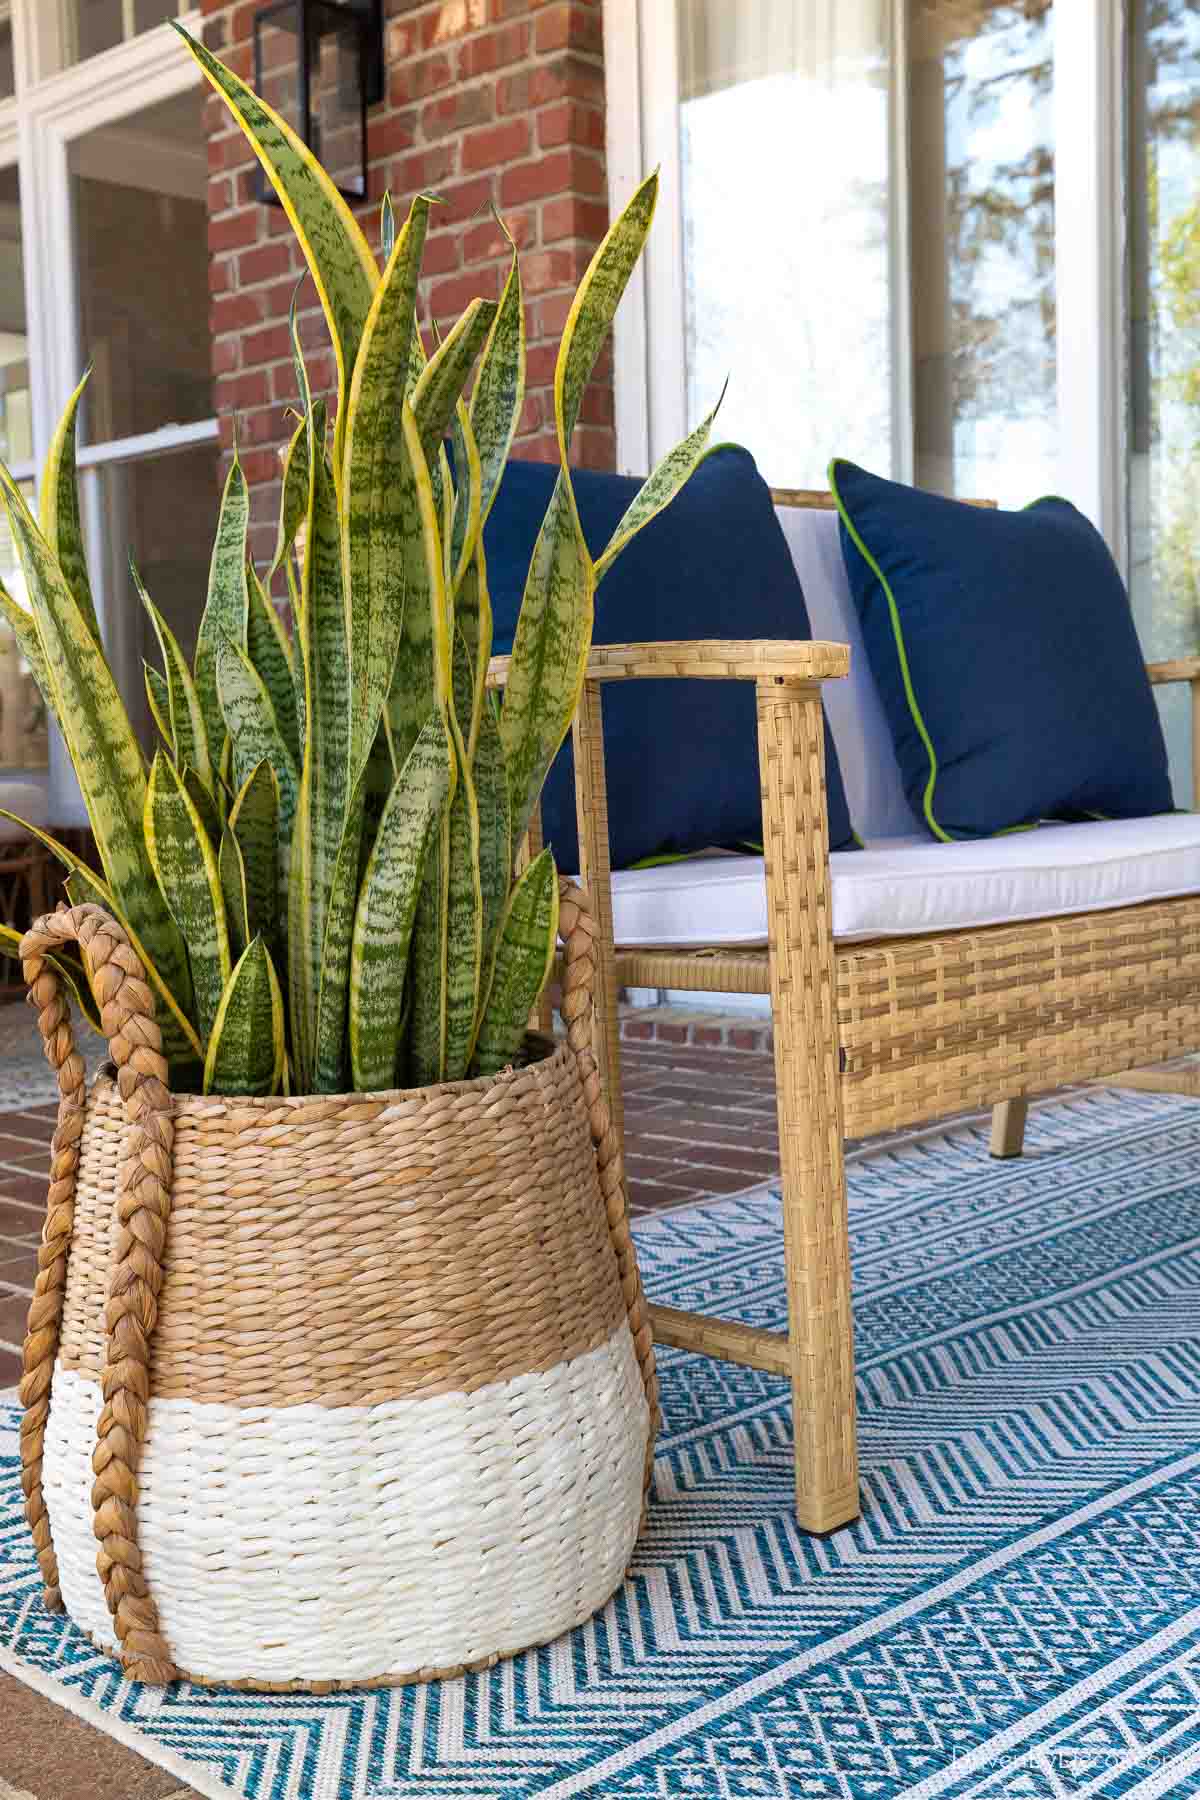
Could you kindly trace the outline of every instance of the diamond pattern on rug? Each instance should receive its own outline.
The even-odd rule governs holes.
[[[793,1521],[789,1395],[778,1378],[674,1351],[660,1352],[665,1420],[649,1516],[629,1582],[594,1621],[550,1646],[461,1681],[330,1697],[255,1696],[178,1684],[164,1691],[131,1685],[64,1620],[43,1612],[19,1505],[14,1412],[0,1408],[0,1660],[130,1731],[141,1752],[182,1754],[200,1792],[252,1800],[524,1800],[537,1796],[716,1796],[739,1800],[1060,1797],[1124,1800],[1200,1791],[1200,1105],[1163,1095],[1090,1093],[1035,1113],[1020,1163],[993,1163],[980,1128],[966,1127],[873,1154],[850,1171],[863,1475],[861,1520],[824,1540],[804,1536]],[[765,1191],[641,1222],[637,1238],[648,1289],[656,1298],[779,1326],[786,1316],[777,1197]]]

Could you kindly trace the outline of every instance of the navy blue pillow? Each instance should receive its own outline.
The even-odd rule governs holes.
[[[830,465],[846,570],[910,803],[939,839],[981,837],[1046,820],[1145,816],[1173,809],[1165,745],[1125,587],[1101,535],[1075,507],[1061,498],[1044,498],[1017,512],[979,508],[887,481],[839,458]]]
[[[804,598],[766,486],[747,451],[724,445],[706,457],[680,494],[626,547],[603,578],[596,593],[594,642],[604,644],[725,637],[802,639],[812,637]],[[604,684],[604,717],[612,864],[619,869],[656,854],[685,853],[716,845],[740,847],[762,841],[754,684],[711,680],[637,681]],[[484,533],[494,624],[494,654],[510,651],[531,552],[558,472],[555,465],[510,460]],[[641,483],[634,479],[578,470],[573,477],[582,526],[593,556],[600,554]],[[569,737],[551,770],[543,794],[543,833],[564,872],[578,868],[572,745]],[[831,846],[853,848],[850,819],[836,753],[826,727],[827,791]]]

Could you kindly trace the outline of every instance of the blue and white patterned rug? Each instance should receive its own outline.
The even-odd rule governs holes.
[[[255,1696],[193,1688],[142,1689],[123,1680],[68,1624],[44,1614],[20,1514],[12,1411],[0,1412],[0,1664],[121,1736],[207,1795],[265,1800],[507,1800],[598,1794],[644,1800],[693,1795],[699,1800],[998,1800],[1004,1796],[1139,1800],[1200,1794],[1200,1103],[1155,1095],[1090,1093],[1035,1113],[1020,1163],[990,1162],[982,1128],[969,1127],[866,1156],[851,1169],[863,1477],[861,1522],[821,1542],[798,1534],[790,1510],[789,1398],[780,1379],[669,1351],[661,1354],[665,1415],[652,1508],[632,1581],[589,1627],[483,1675],[437,1685],[323,1698]],[[642,1223],[637,1234],[648,1287],[655,1297],[778,1325],[784,1316],[778,1203],[765,1190]]]

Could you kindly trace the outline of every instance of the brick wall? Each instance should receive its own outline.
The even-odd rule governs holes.
[[[507,268],[507,247],[488,210],[494,201],[520,246],[528,325],[527,395],[516,454],[549,460],[555,457],[551,384],[557,343],[574,288],[607,225],[601,3],[588,0],[385,0],[386,95],[369,114],[369,197],[357,216],[377,250],[379,202],[388,189],[401,217],[416,191],[434,192],[446,203],[433,211],[421,295],[422,319],[448,326],[474,295],[498,296]],[[253,553],[259,562],[270,559],[278,500],[278,448],[290,433],[284,409],[296,399],[287,332],[288,306],[302,263],[281,210],[255,203],[255,164],[223,104],[214,95],[206,102],[209,160],[209,228],[212,347],[215,400],[227,454],[237,413],[239,450],[254,494]],[[615,457],[610,356],[606,350],[584,402],[571,459],[584,467],[611,468]],[[258,0],[204,0],[205,40],[243,78],[252,78],[252,23]],[[310,285],[301,327],[315,389],[331,389],[335,374],[323,321]]]

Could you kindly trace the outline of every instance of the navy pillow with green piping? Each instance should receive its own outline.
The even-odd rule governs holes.
[[[599,644],[728,637],[802,639],[812,636],[801,588],[767,488],[748,452],[733,445],[718,447],[703,461],[679,495],[622,551],[596,589],[594,641]],[[753,683],[689,680],[639,681],[605,683],[604,714],[612,866],[626,868],[649,857],[683,855],[713,846],[754,847],[762,837],[755,698]],[[557,475],[556,465],[511,460],[484,532],[496,655],[510,651],[530,556]],[[582,526],[593,556],[600,554],[639,486],[636,479],[579,470],[573,476]],[[543,830],[563,871],[578,867],[572,751],[569,737],[550,772],[543,795]],[[827,794],[831,845],[855,847],[836,751],[826,728]]]
[[[834,459],[828,477],[839,509],[841,546],[850,587],[910,802],[936,838],[976,838],[1052,820],[1138,817],[1167,812],[1173,805],[1164,740],[1123,581],[1099,532],[1069,501],[1050,496],[1016,512],[976,507],[882,479],[846,460]]]

